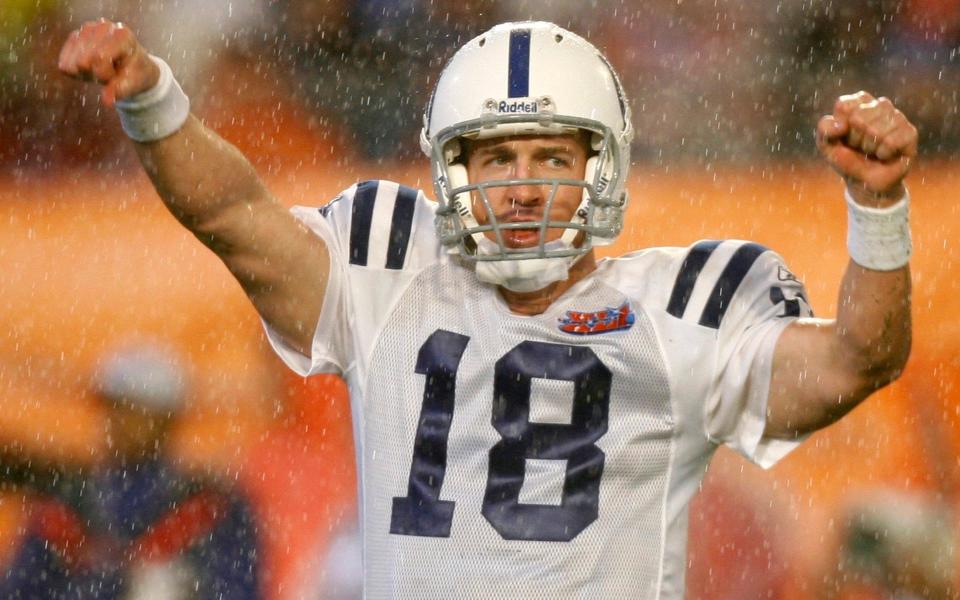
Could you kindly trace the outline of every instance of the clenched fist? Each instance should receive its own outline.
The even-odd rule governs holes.
[[[63,73],[76,78],[102,84],[101,98],[107,106],[113,106],[116,100],[121,100],[150,89],[158,82],[160,70],[129,29],[120,24],[102,20],[87,23],[71,33],[60,52],[58,66]]]
[[[917,154],[917,130],[909,121],[886,97],[876,98],[862,91],[855,94],[842,96],[836,102],[832,114],[821,118],[817,127],[817,144],[820,151],[831,165],[847,182],[852,195],[862,205],[879,207],[888,205],[899,199],[904,193],[903,181]]]

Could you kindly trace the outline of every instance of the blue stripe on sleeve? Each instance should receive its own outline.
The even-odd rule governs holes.
[[[678,273],[667,308],[667,312],[677,318],[682,318],[693,291],[697,279],[705,264],[720,242],[712,240],[707,240],[696,243],[685,258]]]
[[[748,243],[738,248],[721,274],[709,297],[700,320],[699,324],[707,327],[718,328],[731,300],[750,269],[760,255],[767,251],[766,247],[753,243]]]
[[[353,201],[350,238],[350,263],[366,267],[372,219],[379,181],[366,181],[358,184]]]
[[[418,191],[401,185],[394,205],[386,263],[386,269],[402,269],[404,262],[410,238]]]

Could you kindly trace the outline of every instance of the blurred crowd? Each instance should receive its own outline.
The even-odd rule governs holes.
[[[129,164],[130,155],[113,120],[103,118],[96,94],[56,74],[56,54],[67,32],[85,20],[102,16],[123,21],[135,29],[146,46],[172,64],[199,113],[216,124],[236,122],[238,105],[255,106],[268,121],[280,110],[294,110],[298,126],[330,139],[337,152],[372,160],[409,161],[418,159],[417,135],[431,83],[456,46],[501,20],[549,19],[584,35],[605,51],[622,75],[634,109],[638,161],[746,161],[801,157],[813,153],[812,129],[837,94],[865,89],[894,99],[920,127],[923,150],[929,154],[953,152],[959,143],[956,92],[960,75],[960,3],[955,0],[796,0],[773,2],[718,0],[516,0],[509,2],[494,0],[214,0],[198,3],[175,0],[5,0],[0,6],[0,163],[26,169],[47,169],[79,163],[107,166]]]
[[[0,574],[0,597],[12,599],[97,600],[165,598],[169,600],[218,597],[251,600],[260,597],[261,554],[253,508],[242,494],[209,478],[200,478],[179,468],[170,447],[171,435],[189,402],[186,372],[173,352],[158,344],[139,344],[116,349],[104,357],[91,382],[91,391],[104,411],[104,430],[107,452],[86,469],[48,463],[42,456],[2,452],[2,491],[20,490],[25,496],[27,517],[21,522],[16,540],[7,546]]]

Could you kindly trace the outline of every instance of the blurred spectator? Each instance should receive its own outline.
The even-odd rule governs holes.
[[[782,538],[783,516],[769,509],[770,500],[742,483],[708,473],[701,486],[701,490],[691,504],[687,556],[687,598],[698,600],[739,600],[764,598],[770,600],[785,598],[789,561]]]
[[[62,472],[38,469],[26,456],[15,466],[7,456],[5,475],[31,492],[29,525],[0,577],[0,597],[14,599],[129,600],[207,598],[259,598],[257,531],[245,500],[223,487],[179,473],[167,457],[168,435],[185,405],[187,394],[184,370],[168,352],[158,347],[136,346],[107,357],[94,380],[95,393],[107,406],[107,458],[89,472]]]
[[[840,518],[842,524],[840,546],[834,565],[836,570],[824,577],[825,588],[823,597],[830,600],[944,600],[957,597],[959,578],[957,548],[960,532],[957,528],[953,509],[930,494],[880,488],[862,493],[848,502]]]

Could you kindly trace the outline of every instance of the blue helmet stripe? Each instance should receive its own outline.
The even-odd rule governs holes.
[[[511,30],[509,50],[508,93],[509,98],[529,96],[530,46],[531,31],[526,29]]]

